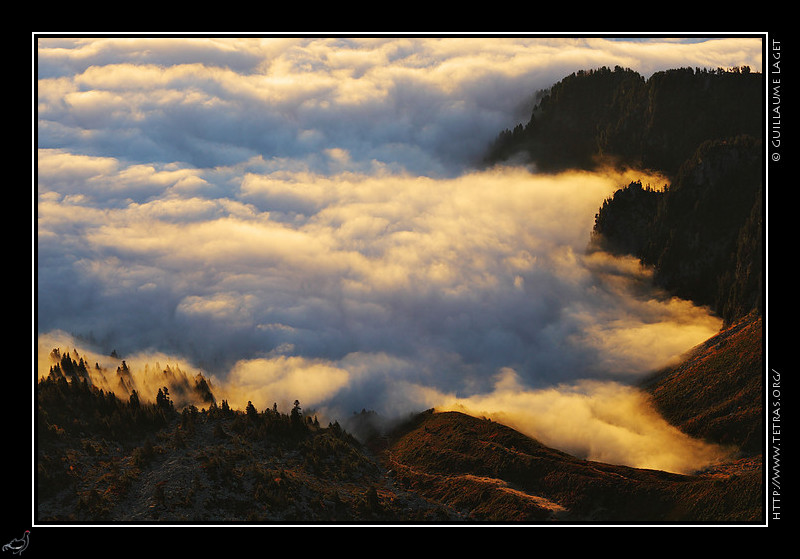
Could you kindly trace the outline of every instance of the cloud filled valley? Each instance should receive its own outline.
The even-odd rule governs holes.
[[[678,66],[761,66],[759,41],[737,39],[684,43],[670,41],[630,42],[600,39],[232,38],[152,38],[40,39],[37,50],[36,322],[39,375],[47,373],[52,347],[74,348],[115,369],[114,349],[136,373],[159,363],[205,374],[217,395],[242,409],[249,400],[262,410],[277,402],[285,410],[296,399],[325,418],[344,417],[365,407],[391,417],[432,407],[455,407],[497,418],[550,445],[589,458],[678,471],[717,459],[722,451],[687,439],[655,415],[632,384],[718,332],[721,322],[705,310],[656,290],[635,259],[611,256],[590,246],[594,216],[604,199],[632,179],[659,186],[660,177],[637,172],[538,174],[524,167],[476,168],[473,164],[500,130],[529,118],[533,93],[578,69],[619,64],[644,73]]]

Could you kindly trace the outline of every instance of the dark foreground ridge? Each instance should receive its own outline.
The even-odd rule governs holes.
[[[38,523],[255,523],[278,524],[337,523],[518,523],[759,522],[762,518],[763,475],[760,433],[762,413],[759,397],[761,320],[754,316],[723,332],[699,348],[681,364],[652,378],[645,387],[665,416],[690,434],[740,449],[734,460],[689,476],[584,460],[554,449],[497,422],[453,412],[426,411],[387,431],[376,427],[363,444],[336,423],[321,426],[315,417],[304,416],[298,402],[288,415],[274,410],[232,410],[225,405],[199,409],[192,405],[178,412],[168,396],[154,403],[123,401],[82,381],[51,377],[37,384],[38,422],[36,517]],[[361,413],[361,424],[376,425],[374,414]],[[697,393],[697,378],[707,379],[708,391]],[[135,427],[120,431],[112,428],[118,420]]]

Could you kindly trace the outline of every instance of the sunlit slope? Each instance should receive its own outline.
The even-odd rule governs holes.
[[[697,348],[681,363],[658,374],[643,385],[651,393],[656,406],[665,418],[688,434],[722,444],[736,446],[749,456],[763,451],[763,363],[763,321],[761,316],[753,314],[724,330]]]
[[[386,464],[403,487],[450,508],[463,511],[471,520],[495,522],[655,522],[758,521],[761,516],[760,468],[758,463],[741,462],[690,476],[581,460],[545,446],[501,424],[455,412],[435,413],[429,410],[395,435],[385,453]]]
[[[427,498],[445,503],[455,509],[467,509],[474,518],[497,521],[651,521],[655,522],[758,521],[762,518],[762,373],[762,318],[754,314],[721,332],[698,347],[679,364],[653,376],[643,386],[666,419],[694,437],[729,446],[735,450],[732,461],[689,476],[583,460],[545,446],[535,440],[498,423],[455,412],[438,413],[426,412],[394,434],[386,453],[387,466],[393,469],[399,481]]]

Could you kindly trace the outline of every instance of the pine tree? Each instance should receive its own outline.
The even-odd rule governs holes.
[[[138,394],[136,390],[133,390],[129,398],[129,400],[130,406],[132,410],[138,410],[140,407],[140,400]]]
[[[246,415],[248,419],[254,419],[257,417],[258,413],[255,407],[252,403],[251,401],[248,401],[246,408]]]
[[[159,388],[156,398],[156,403],[158,408],[166,412],[170,412],[175,408],[169,396],[169,392],[167,387]]]

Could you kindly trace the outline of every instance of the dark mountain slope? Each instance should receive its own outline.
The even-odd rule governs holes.
[[[655,270],[655,282],[679,296],[710,307],[729,324],[762,307],[763,280],[763,100],[763,75],[747,68],[711,71],[687,68],[654,73],[647,81],[629,68],[601,69],[572,73],[543,93],[528,123],[500,133],[485,157],[488,165],[519,157],[545,172],[610,165],[657,170],[671,179],[664,192],[643,192],[639,182],[605,202],[598,215],[594,233],[607,249],[631,253]]]
[[[654,269],[654,282],[679,296],[710,307],[729,324],[755,310],[762,311],[764,286],[762,146],[760,141],[748,136],[704,143],[682,167],[674,182],[662,191],[648,190],[639,183],[632,183],[605,201],[596,216],[594,231],[595,241],[608,250],[632,254]]]
[[[762,132],[763,76],[746,68],[714,71],[686,68],[655,72],[647,81],[636,72],[616,66],[613,70],[606,67],[573,73],[539,94],[539,100],[528,122],[500,133],[485,157],[485,162],[491,164],[522,157],[543,171],[556,171],[571,168],[591,168],[598,164],[619,162],[631,167],[656,169],[672,177],[702,142],[741,135],[760,136]]]
[[[713,337],[697,348],[678,365],[658,373],[643,384],[643,388],[652,394],[656,407],[667,420],[692,436],[726,445],[736,445],[746,456],[757,456],[763,451],[764,439],[763,372],[763,322],[760,316],[752,314]]]
[[[378,431],[363,445],[336,423],[323,427],[295,407],[289,415],[272,410],[232,410],[224,403],[201,409],[191,405],[178,411],[167,394],[153,402],[119,399],[76,377],[52,376],[37,384],[36,519],[40,523],[237,522],[275,523],[588,522],[759,522],[762,514],[762,459],[758,452],[760,320],[754,319],[721,333],[687,358],[686,362],[660,374],[645,386],[667,418],[691,434],[743,448],[742,459],[693,476],[585,461],[546,446],[502,424],[457,413],[422,412],[389,432]],[[378,418],[362,413],[364,422]]]
[[[199,410],[192,405],[178,412],[167,398],[161,405],[141,402],[135,406],[82,381],[72,382],[64,378],[42,380],[37,387],[37,427],[34,519],[40,524],[234,523],[238,522],[269,523],[386,522],[408,521],[425,522],[462,519],[459,513],[393,485],[385,469],[351,436],[334,423],[325,428],[294,409],[289,415],[272,410],[233,410],[225,405]],[[124,429],[114,429],[109,426],[129,426]]]

